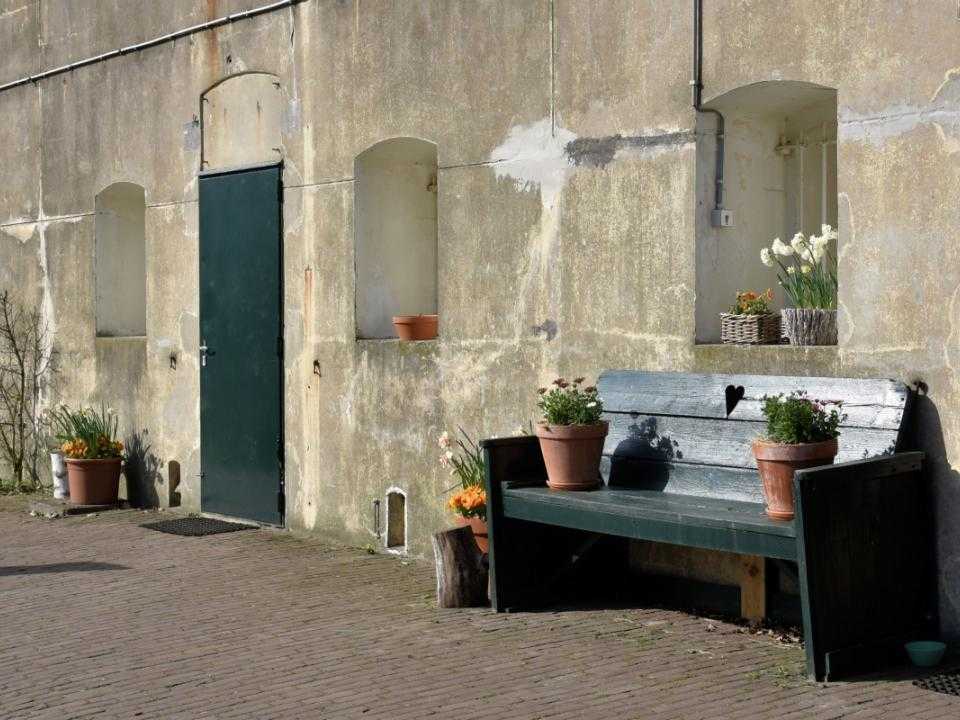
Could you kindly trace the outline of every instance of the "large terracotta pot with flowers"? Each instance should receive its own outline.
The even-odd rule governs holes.
[[[119,482],[123,459],[123,443],[116,439],[118,422],[114,413],[101,407],[99,411],[86,407],[75,411],[63,406],[52,414],[54,432],[66,461],[70,501],[76,505],[116,505],[118,501]]]
[[[803,391],[797,391],[785,397],[781,395],[763,398],[762,410],[767,422],[766,437],[757,439],[752,447],[762,483],[767,515],[774,519],[792,520],[795,514],[794,477],[796,470],[832,464],[838,452],[839,425],[845,417],[841,412],[842,404],[809,399]],[[835,406],[828,410],[829,405]]]
[[[441,449],[440,464],[460,481],[448,503],[448,507],[455,515],[457,524],[461,526],[470,526],[479,550],[483,553],[488,553],[488,533],[486,521],[486,493],[484,487],[485,478],[483,458],[480,449],[461,427],[456,441],[445,430],[437,440]]]
[[[552,389],[542,388],[538,391],[541,396],[538,405],[543,415],[542,421],[536,426],[535,433],[538,438],[548,477],[547,483],[550,488],[558,490],[593,490],[601,484],[599,470],[605,438],[608,432],[608,423],[601,420],[602,406],[595,386],[583,386],[584,378],[580,377],[569,383],[561,377],[554,381]]]

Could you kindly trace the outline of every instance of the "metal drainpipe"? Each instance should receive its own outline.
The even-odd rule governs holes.
[[[130,53],[136,52],[199,32],[277,10],[296,5],[306,0],[281,0],[269,4],[224,16],[139,43],[117,49],[93,56],[0,85],[0,92],[43,79]]]
[[[694,14],[694,31],[692,97],[693,107],[697,113],[710,113],[716,116],[716,149],[715,172],[715,204],[711,219],[713,225],[719,225],[719,211],[723,210],[724,181],[723,177],[724,169],[724,140],[725,122],[722,113],[714,109],[702,107],[702,69],[703,47],[702,17],[703,13],[702,0],[694,0],[693,4]]]

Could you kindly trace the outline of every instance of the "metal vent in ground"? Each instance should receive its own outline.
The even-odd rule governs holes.
[[[960,671],[952,671],[954,672],[936,674],[925,678],[914,680],[913,684],[920,688],[950,695],[960,696]]]
[[[195,537],[253,529],[257,529],[256,526],[210,518],[196,517],[188,517],[186,518],[178,518],[142,524],[141,527],[169,534]]]

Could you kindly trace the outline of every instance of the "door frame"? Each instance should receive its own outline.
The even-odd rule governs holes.
[[[216,517],[234,520],[241,519],[247,523],[254,523],[260,526],[285,528],[287,524],[286,517],[286,412],[285,379],[286,365],[284,292],[285,288],[284,245],[284,189],[283,178],[284,164],[282,159],[277,161],[231,166],[215,169],[199,171],[197,175],[198,184],[197,209],[198,226],[197,265],[198,292],[197,299],[199,332],[201,319],[200,302],[201,281],[200,272],[200,244],[202,240],[199,231],[199,182],[201,178],[237,174],[261,169],[278,168],[278,262],[279,278],[278,289],[279,367],[278,371],[279,405],[278,492],[278,513],[280,521],[279,525],[259,521],[226,516],[216,513],[203,511],[201,501],[200,514],[207,517]],[[199,410],[202,403],[202,393],[200,389],[200,366],[198,360],[198,416],[203,417]],[[201,459],[200,476],[201,487],[197,497],[202,497],[202,485],[204,478],[202,463],[202,452],[198,452]],[[199,436],[202,446],[203,430],[201,423]]]

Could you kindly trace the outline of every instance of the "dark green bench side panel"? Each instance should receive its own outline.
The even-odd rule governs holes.
[[[795,478],[799,540],[799,571],[808,668],[816,680],[870,669],[871,665],[888,659],[891,652],[902,657],[902,642],[925,637],[936,628],[936,602],[931,509],[928,484],[921,473],[923,453],[911,452],[894,456],[799,471]]]

